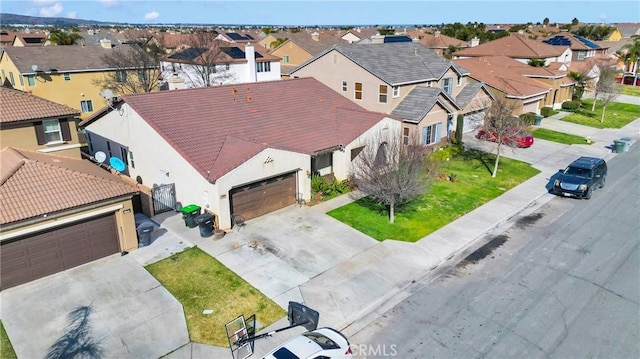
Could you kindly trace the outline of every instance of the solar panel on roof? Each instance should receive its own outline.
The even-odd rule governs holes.
[[[254,39],[250,34],[246,34],[245,36],[247,39],[254,40]]]
[[[225,48],[221,48],[221,50],[232,58],[235,59],[244,59],[245,57],[245,52],[240,49],[241,48],[235,47],[223,47]]]
[[[170,59],[191,60],[195,59],[197,57],[207,50],[204,48],[189,48],[182,51],[181,51],[169,56]]]
[[[412,42],[412,39],[406,36],[385,36],[384,40],[382,41],[385,43],[389,43],[408,42]]]
[[[569,46],[571,45],[571,41],[565,37],[560,35],[558,35],[551,38],[543,41],[543,42],[556,46]]]
[[[585,38],[581,36],[575,35],[575,37],[587,46],[595,49],[600,47],[596,44]]]
[[[237,33],[227,33],[227,36],[233,40],[245,40],[245,38],[239,34]]]

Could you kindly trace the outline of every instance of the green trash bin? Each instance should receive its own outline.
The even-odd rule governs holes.
[[[535,117],[534,124],[536,126],[540,126],[541,124],[541,122],[544,117],[545,116],[540,115],[536,115]]]
[[[631,142],[632,139],[629,137],[624,137],[620,138],[620,141],[622,141],[625,143],[624,146],[623,152],[628,152],[630,148]]]
[[[626,143],[626,141],[618,140],[614,140],[614,145],[615,153],[623,153],[625,149]]]
[[[185,226],[190,227],[188,228],[193,228],[197,226],[196,218],[201,214],[201,207],[195,204],[191,204],[181,208],[182,216],[185,222]]]

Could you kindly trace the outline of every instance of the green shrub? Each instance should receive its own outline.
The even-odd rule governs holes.
[[[579,109],[581,105],[581,101],[567,101],[562,103],[561,108],[564,110],[574,111]]]
[[[436,151],[431,154],[429,158],[430,160],[438,162],[443,162],[455,157],[463,152],[463,146],[459,145],[452,145],[443,147]]]
[[[524,113],[519,116],[521,120],[530,125],[531,125],[534,123],[536,116],[536,114],[532,112],[527,112],[529,113]]]
[[[552,107],[543,107],[541,110],[541,115],[545,117],[548,117],[553,115],[555,111],[554,110]]]
[[[457,117],[456,124],[455,137],[455,144],[462,144],[462,137],[464,129],[464,116],[460,113]]]

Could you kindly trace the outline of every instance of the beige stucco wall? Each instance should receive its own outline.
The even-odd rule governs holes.
[[[74,212],[69,211],[60,215],[52,215],[45,219],[41,219],[32,221],[27,224],[13,228],[5,226],[2,232],[2,238],[9,238],[15,236],[19,236],[52,228],[62,225],[88,219],[108,213],[115,213],[120,251],[130,251],[138,248],[138,243],[133,210],[131,198],[121,199],[122,200],[109,201],[96,206],[88,206],[78,211]]]
[[[270,54],[281,58],[280,63],[286,66],[297,66],[303,63],[312,57],[312,54],[303,49],[294,42],[288,41],[272,51]],[[284,57],[289,55],[289,63],[284,62]]]
[[[38,145],[35,131],[33,123],[29,122],[23,122],[12,124],[3,124],[0,133],[0,146],[5,147],[11,147],[54,154],[57,155],[77,158],[81,158],[80,150],[80,146],[78,138],[77,123],[73,118],[68,120],[71,137],[71,140],[53,145]]]

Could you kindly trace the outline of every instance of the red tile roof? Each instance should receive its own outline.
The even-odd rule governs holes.
[[[6,147],[0,153],[0,215],[0,224],[7,224],[38,217],[44,215],[77,208],[111,199],[134,194],[139,191],[136,187],[123,181],[116,176],[88,161],[16,149],[11,147]]]
[[[154,93],[125,95],[121,99],[133,109],[204,177],[214,180],[238,166],[265,148],[273,148],[312,155],[320,151],[343,144],[349,143],[388,115],[367,111],[313,78],[296,79],[182,90],[166,91]],[[98,119],[98,115],[84,121],[79,125],[85,126]]]
[[[419,42],[429,48],[440,48],[445,49],[451,46],[455,46],[460,48],[464,48],[468,47],[467,42],[445,35],[441,34],[426,34],[422,33],[418,41]]]
[[[498,56],[502,55],[514,58],[541,59],[559,56],[563,53],[566,47],[553,46],[539,41],[533,40],[524,35],[518,34],[511,34],[511,35],[487,42],[477,46],[463,49],[454,53],[455,56],[468,57],[491,56]]]
[[[482,57],[454,60],[455,63],[470,71],[472,77],[482,81],[488,85],[497,89],[505,93],[509,96],[522,97],[530,97],[550,90],[550,86],[527,76],[538,77],[559,77],[563,76],[553,71],[529,66],[518,61],[505,56],[496,56],[492,57]]]
[[[56,103],[27,93],[22,91],[0,87],[0,102],[2,105],[2,116],[0,116],[0,123],[5,123],[41,119],[67,117],[73,116],[80,117],[80,111],[61,104]]]

